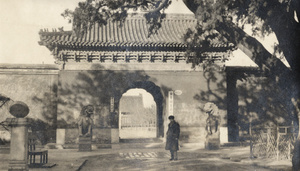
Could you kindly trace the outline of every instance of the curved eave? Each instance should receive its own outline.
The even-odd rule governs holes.
[[[69,47],[82,49],[87,48],[100,48],[109,47],[113,48],[122,47],[130,47],[151,48],[187,48],[187,44],[183,43],[171,42],[120,42],[116,43],[102,42],[73,42],[53,41],[39,41],[39,44],[43,46],[52,46],[64,48]],[[234,47],[236,47],[232,44],[221,43],[219,44],[214,44],[210,46],[210,49],[230,49]],[[201,48],[201,46],[197,46],[194,48]]]

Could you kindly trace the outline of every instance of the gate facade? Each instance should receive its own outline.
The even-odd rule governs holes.
[[[75,132],[76,115],[81,105],[89,104],[102,105],[102,111],[98,113],[101,123],[109,123],[112,118],[114,119],[113,125],[99,125],[99,132],[95,139],[108,139],[115,143],[124,137],[129,139],[134,138],[142,138],[149,133],[149,137],[163,138],[168,126],[168,115],[174,114],[175,118],[179,121],[182,128],[180,138],[186,142],[199,143],[204,143],[205,121],[207,114],[198,107],[209,101],[216,101],[223,119],[222,127],[227,127],[226,119],[227,113],[227,103],[232,103],[225,100],[220,101],[215,98],[215,93],[221,98],[225,98],[228,91],[234,92],[235,85],[231,84],[227,87],[226,79],[237,79],[233,77],[227,77],[224,68],[224,61],[232,55],[235,45],[222,39],[217,39],[199,56],[195,53],[186,53],[189,45],[183,40],[187,30],[194,29],[197,24],[197,20],[194,15],[184,15],[170,14],[165,17],[158,32],[154,34],[148,34],[147,22],[143,15],[129,15],[121,28],[118,23],[111,20],[105,25],[94,24],[87,32],[80,37],[76,37],[71,31],[50,32],[46,30],[40,32],[40,45],[47,47],[52,53],[59,69],[58,78],[58,96],[64,100],[64,104],[57,104],[57,110],[62,112],[56,117],[61,129],[73,128]],[[156,119],[151,122],[144,122],[136,119],[130,111],[120,110],[119,101],[122,94],[129,88],[142,88],[151,93],[155,100],[157,107]],[[200,63],[208,60],[214,62],[215,66],[208,72],[201,66],[192,69],[194,59]],[[169,91],[174,92],[173,107],[168,95]],[[114,105],[109,108],[110,97],[114,97]],[[195,98],[203,93],[206,94],[202,100]],[[220,133],[228,136],[226,128]],[[122,112],[130,112],[130,114],[122,114]],[[210,73],[210,77],[203,73]],[[104,131],[108,132],[104,138]],[[129,133],[123,136],[124,131]],[[233,122],[227,124],[232,126]],[[76,138],[71,137],[72,141]],[[199,46],[194,48],[203,48]],[[109,117],[101,117],[104,115]]]

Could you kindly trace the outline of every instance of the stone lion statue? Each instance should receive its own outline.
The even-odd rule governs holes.
[[[206,129],[207,133],[206,137],[205,146],[206,149],[219,149],[220,145],[220,123],[221,119],[220,119],[218,107],[213,103],[209,102],[204,105],[204,110],[208,115],[206,122]]]
[[[84,106],[81,111],[80,116],[78,120],[79,136],[80,137],[85,136],[83,137],[88,137],[92,136],[93,118],[92,120],[91,116],[94,112],[94,109],[92,105],[86,105],[88,106]]]
[[[207,130],[208,135],[211,135],[218,132],[219,129],[220,119],[218,108],[214,103],[209,102],[205,104],[203,109],[208,115],[208,117],[206,121],[206,132]]]

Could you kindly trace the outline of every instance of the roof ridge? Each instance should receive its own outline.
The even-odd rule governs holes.
[[[51,49],[58,46],[73,47],[106,47],[112,48],[127,47],[131,47],[134,49],[138,49],[142,47],[161,49],[164,48],[186,48],[186,42],[184,42],[183,38],[186,33],[187,29],[191,29],[195,28],[197,21],[193,14],[167,14],[161,24],[161,28],[155,33],[149,35],[149,28],[147,24],[146,19],[142,14],[130,14],[125,21],[122,27],[118,27],[120,21],[109,20],[108,24],[100,26],[99,24],[95,23],[92,28],[82,35],[76,37],[73,31],[58,31],[50,32],[47,30],[42,30],[39,32],[40,36],[39,44],[47,46]],[[223,47],[219,42],[214,46]]]
[[[40,36],[42,34],[45,36],[50,35],[48,36],[53,35],[69,35],[73,33],[73,31],[72,30],[64,31],[49,31],[46,29],[43,30],[42,28],[39,32]]]
[[[171,14],[166,14],[165,18],[162,20],[181,20],[185,19],[190,20],[196,20],[195,15],[193,14],[183,14],[169,13]],[[72,34],[72,30],[62,31],[56,31],[56,29],[52,29],[52,31],[50,31],[46,28],[44,29],[40,29],[39,34],[50,34],[50,35],[54,34],[61,35]],[[131,15],[130,13],[126,19],[127,20],[140,19],[144,20],[146,19],[144,15],[145,14],[139,13],[132,13]],[[113,19],[109,19],[108,21],[111,22],[115,22],[117,21],[113,21]],[[97,22],[93,23],[96,24]]]
[[[195,19],[196,21],[196,18],[194,14],[185,14],[171,13],[167,13],[169,14],[165,14],[165,18],[163,19],[177,19],[175,20],[182,19]],[[145,19],[144,13],[129,13],[127,18],[125,19],[134,19],[141,18]]]

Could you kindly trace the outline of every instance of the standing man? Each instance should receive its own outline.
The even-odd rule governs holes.
[[[170,150],[171,156],[171,157],[170,161],[179,159],[178,158],[177,155],[177,151],[179,150],[178,143],[178,141],[180,133],[180,126],[174,119],[174,115],[173,117],[172,115],[167,118],[171,121],[170,122],[168,126],[167,137],[166,145],[165,149],[168,150]]]

